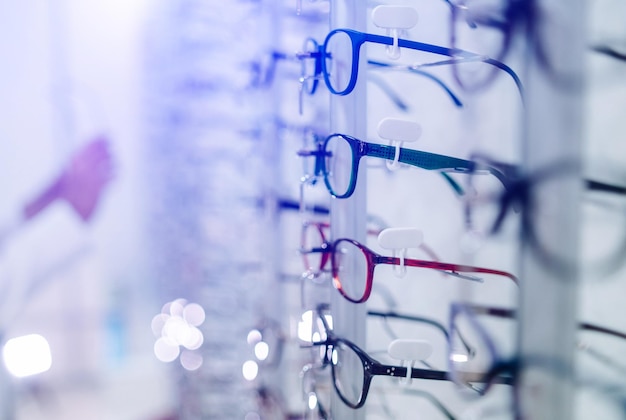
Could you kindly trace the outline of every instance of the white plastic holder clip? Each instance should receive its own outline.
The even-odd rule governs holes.
[[[406,272],[405,259],[408,248],[419,248],[423,242],[423,233],[418,229],[408,227],[410,228],[389,228],[382,230],[378,236],[378,242],[381,247],[385,249],[392,250],[393,257],[398,257],[400,261],[399,266],[393,266],[395,275],[400,278],[405,276]]]
[[[410,384],[412,380],[412,371],[416,361],[425,361],[432,354],[433,346],[427,340],[407,339],[396,339],[390,343],[387,350],[390,357],[401,361],[402,366],[406,366],[406,374],[404,378],[401,378],[401,382],[404,382]]]
[[[400,156],[400,150],[404,142],[415,142],[421,137],[422,131],[420,124],[412,121],[394,118],[385,118],[379,122],[377,129],[379,137],[389,141],[389,145],[395,147],[395,152],[393,161],[386,161],[387,168],[390,170],[397,170],[400,166],[399,160]]]
[[[394,60],[400,58],[400,48],[398,43],[400,31],[412,28],[417,24],[418,18],[418,14],[414,7],[393,5],[379,5],[372,10],[372,20],[375,26],[386,29],[386,34],[394,39],[392,46],[387,46],[386,51],[389,58]]]

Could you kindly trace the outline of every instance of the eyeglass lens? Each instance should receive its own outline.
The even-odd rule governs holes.
[[[507,32],[506,9],[508,1],[503,0],[453,0],[451,4],[450,43],[451,47],[475,52],[482,56],[489,57],[500,61],[505,52]],[[453,64],[453,71],[456,79],[463,86],[470,89],[484,86],[496,76],[498,69],[483,62],[460,59]]]
[[[367,257],[361,249],[349,240],[340,240],[335,242],[333,252],[333,274],[336,285],[340,286],[340,290],[343,295],[350,300],[355,301],[359,301],[367,294],[368,280],[368,261]]]
[[[326,185],[332,195],[339,197],[343,197],[347,195],[353,187],[352,184],[354,175],[353,160],[353,151],[349,141],[342,136],[334,135],[327,138],[325,142],[325,149],[326,155],[324,161]]]
[[[453,379],[458,385],[467,386],[476,391],[484,392],[491,384],[476,382],[488,373],[493,366],[507,358],[511,358],[514,354],[515,338],[515,321],[511,319],[500,318],[477,313],[469,304],[454,314],[451,324],[450,332],[449,359],[450,372]],[[471,349],[471,353],[468,354],[465,344]]]
[[[304,265],[304,270],[308,277],[316,278],[325,268],[328,257],[328,253],[324,251],[323,245],[326,245],[326,240],[324,230],[328,230],[326,226],[320,223],[305,223],[302,228],[301,241],[302,258]]]
[[[346,32],[338,31],[326,39],[324,54],[324,65],[326,82],[330,91],[336,94],[342,94],[347,91],[351,81],[352,75],[353,44],[350,37]]]
[[[362,398],[365,378],[364,367],[359,355],[351,348],[343,342],[337,342],[333,347],[331,360],[335,387],[340,396],[352,406],[358,405]]]

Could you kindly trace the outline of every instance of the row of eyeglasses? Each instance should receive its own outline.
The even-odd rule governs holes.
[[[311,349],[310,360],[301,371],[302,389],[306,404],[304,418],[332,419],[327,393],[329,371],[333,390],[347,406],[357,409],[365,404],[374,376],[387,376],[405,380],[452,381],[459,385],[462,393],[471,397],[482,396],[495,386],[514,387],[522,367],[532,364],[557,373],[568,370],[559,360],[510,356],[493,339],[484,319],[509,320],[510,328],[514,328],[515,310],[457,301],[450,306],[447,326],[430,317],[387,311],[368,311],[368,317],[382,319],[395,345],[389,352],[417,354],[408,365],[380,364],[378,357],[333,332],[333,318],[327,299],[314,301],[312,289],[332,286],[347,300],[356,304],[365,303],[376,288],[377,267],[388,265],[400,271],[412,267],[436,271],[443,276],[475,282],[507,282],[515,286],[521,281],[513,274],[497,269],[442,262],[425,244],[416,241],[429,260],[380,255],[352,238],[329,239],[328,208],[308,204],[303,191],[310,186],[323,184],[334,199],[347,199],[354,194],[363,157],[395,165],[401,164],[439,173],[445,186],[458,196],[462,208],[463,222],[467,233],[483,238],[520,232],[543,264],[561,274],[583,269],[588,274],[602,278],[622,268],[626,251],[626,213],[622,203],[626,187],[593,179],[581,179],[586,196],[582,215],[591,221],[586,226],[599,219],[611,220],[601,232],[605,246],[583,252],[584,260],[561,253],[536,224],[536,220],[552,216],[540,196],[554,191],[551,185],[581,173],[579,162],[561,161],[528,174],[518,166],[476,153],[465,159],[391,145],[363,141],[347,134],[313,135],[307,131],[307,146],[298,152],[304,163],[300,200],[296,203],[284,201],[278,204],[314,216],[303,222],[299,249],[304,265],[301,286],[302,307],[307,310],[298,333],[302,346]],[[425,52],[441,58],[418,64],[402,65],[367,59],[367,80],[378,83],[402,110],[402,100],[373,74],[378,70],[406,72],[428,78],[440,86],[458,107],[463,103],[449,86],[426,69],[442,66],[450,67],[458,88],[468,93],[487,88],[500,74],[512,80],[523,103],[524,91],[520,77],[504,62],[517,27],[527,25],[532,29],[535,1],[505,2],[499,10],[472,8],[474,1],[448,1],[451,19],[450,46],[446,47],[399,38],[397,32],[389,31],[387,36],[340,28],[330,31],[323,43],[307,37],[301,51],[292,56],[274,51],[273,60],[296,59],[301,65],[299,106],[301,113],[306,96],[316,94],[322,80],[331,95],[349,95],[357,84],[361,47],[367,43],[383,45],[391,55],[404,48]],[[388,323],[392,319],[424,325],[437,331],[447,348],[446,365],[436,368],[427,359],[431,352],[424,343],[400,340]],[[603,354],[601,350],[581,340],[577,348],[616,372],[626,373],[626,365]],[[427,399],[444,418],[456,418],[451,409],[430,392],[406,388],[403,392]],[[474,53],[459,47],[468,34],[497,47],[492,54]],[[581,321],[580,331],[626,341],[626,333]],[[623,404],[625,393],[608,383],[582,380],[581,385],[589,386]],[[622,60],[617,47],[597,44],[591,50]],[[368,234],[378,236],[390,230],[381,228],[368,228]],[[513,402],[506,412],[518,410],[517,394],[513,392]],[[383,15],[389,10],[380,5],[373,11]],[[542,47],[537,44],[534,51],[539,55]],[[285,335],[274,333],[281,343]],[[390,408],[386,407],[387,418],[392,417]],[[546,62],[546,71],[552,71],[550,63]]]

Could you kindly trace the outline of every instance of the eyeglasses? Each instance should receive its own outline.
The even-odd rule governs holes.
[[[376,266],[383,265],[424,268],[441,271],[448,275],[474,281],[482,281],[482,279],[470,275],[470,273],[477,273],[497,276],[503,278],[507,278],[517,284],[517,279],[514,275],[504,271],[486,268],[446,263],[442,262],[383,256],[376,253],[354,240],[346,238],[342,238],[331,243],[325,242],[318,248],[300,250],[304,253],[321,253],[319,271],[327,270],[328,260],[330,260],[334,287],[348,300],[354,303],[362,303],[368,300],[372,290],[373,279]]]
[[[325,55],[323,45],[319,45],[315,39],[311,38],[306,38],[302,50],[294,55],[301,61],[301,71],[299,81],[299,103],[300,113],[302,113],[304,94],[313,95],[317,90],[321,79],[325,80],[323,64]],[[424,77],[429,79],[441,87],[447,95],[452,101],[455,106],[462,107],[463,105],[461,101],[455,93],[450,89],[446,83],[436,76],[419,68],[412,66],[405,66],[388,63],[377,60],[367,60],[368,67],[373,70],[398,71],[402,71]],[[400,110],[407,110],[407,107],[397,94],[384,80],[373,75],[373,73],[368,73],[367,80],[376,84],[392,101]],[[331,93],[335,93],[326,82],[326,85]],[[344,95],[349,93],[354,89],[354,85],[350,90],[350,92],[342,93]]]
[[[307,252],[309,250],[322,249],[329,241],[326,233],[330,228],[330,223],[319,221],[308,221],[303,223],[301,231],[300,250],[305,252],[301,252],[305,270],[302,277],[311,278],[316,276],[322,272],[328,261],[329,256],[327,253]],[[381,219],[368,214],[367,218],[370,225],[367,229],[366,233],[370,236],[378,236],[383,229],[388,228],[388,225]],[[422,242],[418,248],[432,259],[439,260],[438,256],[431,247]]]
[[[519,33],[524,35],[540,65],[555,82],[567,81],[563,74],[558,73],[544,46],[538,23],[545,19],[536,0],[445,0],[450,7],[450,24],[449,43],[452,48],[471,48],[499,61],[505,61],[514,43],[514,36]],[[463,89],[474,91],[487,87],[496,77],[497,69],[475,66],[468,64],[455,63],[452,67],[455,80]],[[605,43],[597,43],[591,46],[592,50],[620,60],[626,60],[626,54],[613,46]],[[616,11],[616,7],[623,6],[622,2],[601,6],[616,16],[623,16],[622,9]],[[606,19],[602,19],[598,25],[607,26]],[[616,19],[617,27],[623,27],[620,20]]]
[[[580,175],[580,165],[574,162],[562,161],[538,169],[523,175],[520,170],[509,169],[508,187],[505,189],[483,176],[468,175],[465,200],[465,222],[468,231],[477,232],[481,235],[494,235],[505,230],[505,224],[512,211],[519,212],[521,217],[519,221],[522,233],[543,265],[559,273],[567,274],[582,269],[584,274],[602,277],[611,273],[623,265],[626,248],[626,186],[612,184],[587,178],[581,180],[583,188],[580,206],[580,227],[583,248],[577,255],[568,256],[561,248],[557,247],[539,223],[547,220],[557,222],[562,215],[554,210],[553,205],[555,201],[553,197],[567,180]],[[482,165],[492,165],[497,167],[501,164],[485,155],[471,157]]]
[[[439,380],[447,380],[447,372],[443,371],[431,370],[381,364],[352,342],[346,339],[336,336],[328,324],[324,314],[326,306],[320,305],[317,309],[318,320],[323,331],[321,342],[313,342],[313,346],[320,347],[321,366],[331,366],[332,377],[335,390],[342,401],[348,406],[355,409],[362,407],[365,403],[370,387],[371,382],[374,376],[385,376],[403,378]]]
[[[517,314],[513,310],[460,302],[453,302],[450,308],[450,315],[448,355],[450,378],[456,383],[464,388],[468,387],[482,395],[486,394],[492,385],[500,380],[499,377],[507,377],[514,382],[520,369],[524,366],[539,366],[558,374],[568,372],[562,361],[551,358],[527,356],[522,360],[516,354],[512,347],[514,343],[514,323],[500,321],[515,319]],[[599,333],[617,338],[621,340],[626,340],[626,334],[615,330],[581,321],[578,329]],[[470,358],[463,353],[462,348],[467,345],[475,351],[474,356]],[[460,331],[466,342],[462,343],[457,342]],[[504,333],[505,337],[496,344],[496,333],[500,338]],[[490,328],[485,328],[486,322],[491,322]],[[477,374],[480,379],[476,382]]]
[[[531,28],[538,16],[537,7],[534,0],[445,0],[450,7],[450,23],[449,42],[452,49],[469,47],[500,62],[504,60],[508,54],[514,37],[520,27],[524,28],[529,42],[533,42],[537,56],[543,59],[544,53],[538,41],[533,35]],[[466,90],[474,91],[485,87],[491,83],[497,75],[497,68],[482,66],[476,66],[468,63],[456,62],[452,67],[454,77],[458,84]]]
[[[323,176],[325,184],[330,194],[337,198],[348,198],[353,194],[356,186],[359,164],[362,157],[373,157],[402,163],[428,170],[439,171],[447,182],[457,194],[463,194],[463,188],[453,179],[447,173],[481,173],[486,172],[496,177],[505,187],[508,183],[507,176],[498,168],[468,160],[416,150],[361,141],[351,136],[343,134],[332,134],[317,144],[316,150],[302,150],[297,153],[300,157],[315,157],[314,172],[317,176]]]
[[[328,390],[325,378],[321,378],[321,374],[325,372],[328,364],[320,360],[321,364],[310,363],[305,365],[300,372],[300,377],[302,382],[303,398],[305,402],[305,407],[303,415],[303,419],[310,420],[332,420],[332,415],[330,409]],[[449,420],[454,420],[455,416],[451,412],[439,399],[429,392],[423,390],[406,388],[402,389],[402,393],[415,397],[419,397],[425,399],[435,406],[442,415]],[[386,403],[382,408],[387,418],[395,418]],[[371,410],[373,406],[369,405],[368,409]],[[386,395],[381,394],[382,398]]]
[[[361,46],[366,42],[389,46],[394,45],[394,37],[364,33],[349,29],[334,29],[328,34],[320,51],[323,58],[321,69],[326,85],[331,92],[338,95],[348,95],[356,86]],[[456,48],[450,48],[403,39],[397,39],[398,48],[405,48],[449,57],[453,59],[429,64],[431,65],[471,63],[479,61],[485,65],[493,67],[504,72],[510,76],[521,94],[523,90],[521,81],[515,72],[505,64],[492,58]],[[418,64],[412,68],[420,68]]]

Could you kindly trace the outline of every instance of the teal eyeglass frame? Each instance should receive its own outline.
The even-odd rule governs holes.
[[[348,198],[353,194],[356,187],[360,159],[365,156],[379,158],[393,161],[396,154],[396,147],[387,145],[365,142],[348,135],[336,133],[330,135],[322,142],[318,143],[316,150],[300,150],[297,155],[304,157],[311,156],[316,158],[314,169],[316,177],[322,175],[326,186],[331,195],[340,199]],[[509,183],[509,179],[504,172],[494,166],[482,165],[474,161],[416,150],[404,148],[399,148],[398,162],[403,163],[423,169],[439,171],[458,196],[463,194],[465,190],[452,178],[446,173],[471,173],[481,170],[486,171],[497,178],[506,189]],[[332,152],[327,150],[328,142],[337,136],[345,140],[350,146],[352,155],[351,160],[351,171],[349,183],[345,192],[335,191],[329,179],[330,173],[326,165],[326,158],[332,156]]]
[[[321,68],[325,82],[329,90],[334,94],[342,96],[347,95],[353,91],[356,85],[357,81],[360,53],[360,49],[363,44],[367,42],[375,43],[390,46],[394,45],[394,39],[393,37],[360,32],[355,30],[339,28],[331,31],[326,37],[321,50],[322,59],[321,62]],[[508,66],[500,61],[478,54],[456,48],[451,48],[413,41],[400,38],[397,41],[397,46],[401,48],[406,48],[454,58],[449,60],[449,64],[458,64],[464,61],[481,61],[487,64],[495,67],[505,72],[512,78],[523,99],[523,86],[521,81],[517,74]],[[352,46],[352,57],[350,78],[346,88],[342,90],[338,90],[333,87],[330,78],[330,69],[328,68],[327,59],[332,58],[330,53],[327,50],[328,44],[332,37],[340,33],[344,33],[350,38]]]

